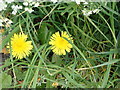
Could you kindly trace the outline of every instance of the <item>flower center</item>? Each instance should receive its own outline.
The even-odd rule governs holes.
[[[61,49],[65,48],[66,47],[68,43],[64,38],[61,37],[57,39],[56,42],[56,46]]]
[[[15,51],[16,50],[18,52],[24,51],[25,47],[25,41],[21,40],[20,40],[16,42],[15,43],[13,47]]]

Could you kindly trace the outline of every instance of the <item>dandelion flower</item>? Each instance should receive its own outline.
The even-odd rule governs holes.
[[[29,41],[25,41],[27,40],[27,35],[23,34],[25,33],[21,33],[19,34],[14,34],[14,35],[11,39],[11,45],[12,51],[12,55],[17,58],[20,59],[24,58],[30,54],[30,50],[34,47],[30,44],[33,42]]]
[[[67,32],[61,32],[61,36],[59,32],[56,32],[56,33],[52,35],[50,40],[49,44],[52,45],[52,48],[51,48],[53,52],[57,55],[66,55],[66,51],[69,52],[70,52],[70,51],[72,47],[72,46],[68,41],[63,38],[64,37],[73,42],[71,35],[68,35]]]

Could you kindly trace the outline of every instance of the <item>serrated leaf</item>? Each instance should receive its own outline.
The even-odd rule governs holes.
[[[12,82],[12,77],[6,73],[1,73],[0,76],[0,90],[2,88],[6,88],[10,87],[10,86]]]
[[[26,71],[23,72],[19,69],[21,68],[16,67],[15,70],[16,77],[18,81],[20,80],[24,80],[25,74],[26,76]]]

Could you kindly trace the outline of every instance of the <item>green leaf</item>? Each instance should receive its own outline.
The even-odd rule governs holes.
[[[10,87],[10,86],[12,82],[12,77],[6,73],[1,73],[0,76],[0,90],[2,88],[6,88]]]
[[[19,67],[15,67],[15,71],[16,77],[18,81],[21,80],[23,80],[26,74],[26,71],[22,72],[22,69],[21,71]]]
[[[47,24],[42,24],[40,30],[39,28],[38,34],[39,36],[38,37],[42,44],[44,44],[47,40],[48,36],[47,38],[48,34],[48,31]]]

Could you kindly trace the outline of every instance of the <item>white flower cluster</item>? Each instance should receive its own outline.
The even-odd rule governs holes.
[[[7,5],[4,1],[0,0],[0,11],[5,10],[7,6]]]
[[[51,2],[55,3],[59,1],[57,0],[51,0]]]
[[[99,13],[100,10],[99,9],[89,10],[88,10],[85,8],[86,9],[82,10],[83,15],[88,16],[90,16],[92,14],[97,13],[95,14]]]
[[[30,13],[32,13],[34,10],[32,9],[33,7],[38,7],[39,6],[39,2],[36,2],[34,0],[25,0],[23,1],[23,6],[22,5],[19,5],[13,1],[15,1],[15,0],[0,0],[0,11],[2,11],[2,10],[6,10],[6,8],[8,6],[8,4],[12,3],[11,9],[12,8],[12,13],[13,15],[16,15],[19,9],[19,10],[22,9]],[[12,2],[14,2],[13,4]],[[24,6],[24,7],[23,7]]]
[[[20,9],[22,9],[22,6],[16,5],[12,5],[11,8],[13,9],[12,14],[15,15],[16,15],[17,11]]]
[[[5,10],[7,6],[7,4],[14,2],[14,0],[0,0],[0,11]]]
[[[32,0],[25,0],[23,3],[23,4],[25,7],[25,11],[29,11],[27,12],[31,13],[35,10],[31,9],[34,7],[38,7],[39,6],[39,2],[32,2]]]
[[[99,13],[100,10],[99,7],[98,7],[94,4],[90,2],[91,3],[85,2],[83,3],[84,7],[82,11],[83,15],[87,16],[91,16],[90,15],[95,13],[95,14]]]
[[[54,3],[59,2],[77,2],[75,3],[80,4],[81,0],[49,0]]]
[[[49,0],[54,3],[59,2],[77,2],[75,3],[80,4],[80,2],[87,2],[84,0]]]
[[[26,11],[30,13],[31,13],[35,10],[32,9],[35,7],[37,7],[41,4],[39,3],[46,0],[36,0],[36,3],[35,0],[23,0],[22,4],[24,5],[18,5],[17,3],[13,3],[12,2],[16,1],[14,0],[0,0],[0,11],[5,10],[7,6],[9,3],[12,3],[12,4],[11,9],[12,7],[12,14],[15,15],[17,14],[18,10],[20,10],[20,9],[24,11]],[[94,13],[98,14],[97,13],[101,10],[97,7],[93,7],[93,5],[90,5],[90,1],[89,3],[84,0],[48,0],[54,3],[63,1],[63,2],[67,1],[72,2],[76,2],[76,4],[78,4],[79,6],[79,4],[83,5],[83,10],[82,11],[83,15],[88,16],[89,16]]]
[[[3,0],[7,3],[11,3],[15,1],[14,0]]]
[[[35,2],[32,0],[24,0],[23,5],[25,7],[20,6],[16,4],[17,5],[12,5],[11,8],[13,9],[12,14],[15,15],[16,15],[19,9],[21,9],[30,13],[31,13],[35,10],[31,9],[34,7],[38,7],[39,6],[39,2]]]
[[[93,7],[93,5],[90,6],[91,2],[89,3],[85,1],[87,0],[69,0],[69,1],[73,2],[77,2],[75,3],[78,4],[78,5],[82,3],[83,7],[84,7],[82,11],[83,15],[88,16],[90,16],[92,14],[97,13],[95,14],[99,13],[100,9],[97,7]],[[68,0],[51,0],[53,3],[60,2],[60,1],[64,1],[64,2]],[[85,7],[88,6],[88,8]]]
[[[0,18],[1,16],[0,21],[0,26],[2,27],[6,26],[4,27],[11,27],[9,26],[13,23],[10,19],[2,17],[1,15]]]
[[[70,0],[76,2],[78,4],[80,4],[80,0]]]

